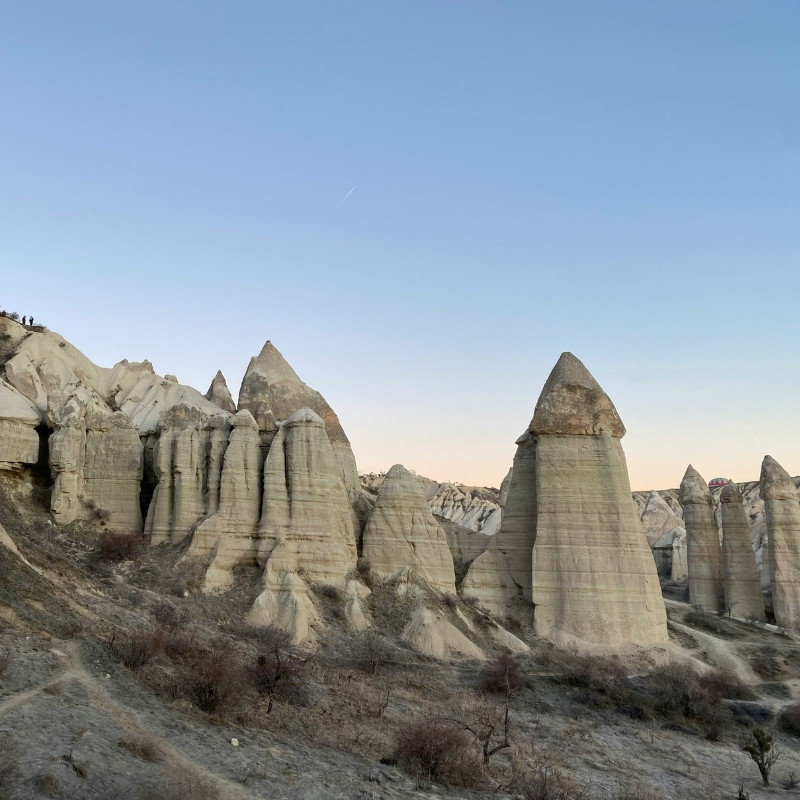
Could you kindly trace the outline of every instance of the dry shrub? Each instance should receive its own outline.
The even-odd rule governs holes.
[[[188,616],[184,610],[176,608],[173,604],[167,601],[160,601],[153,610],[153,616],[158,624],[171,629],[176,629],[186,624],[188,620]]]
[[[267,714],[272,711],[273,703],[277,700],[296,705],[302,705],[306,703],[308,698],[307,677],[304,663],[287,656],[281,657],[274,654],[259,655],[251,673],[254,685],[257,691],[269,699]]]
[[[345,641],[345,647],[356,666],[371,674],[377,674],[381,668],[396,662],[398,656],[396,646],[384,636],[372,629],[361,632],[349,634]]]
[[[127,632],[123,631],[115,631],[108,644],[108,648],[112,655],[122,662],[125,666],[133,670],[138,670],[145,666],[151,660],[162,645],[163,633],[160,628],[146,628],[148,629]]]
[[[108,531],[100,536],[94,556],[95,560],[100,563],[115,563],[127,560],[137,560],[142,552],[142,537],[136,533],[124,533],[112,531]]]
[[[733,718],[730,710],[721,704],[723,697],[752,697],[751,691],[734,677],[718,671],[702,676],[688,667],[671,665],[661,666],[642,676],[628,677],[621,663],[613,659],[573,655],[567,658],[551,654],[550,659],[558,680],[577,688],[576,699],[587,704],[603,708],[609,708],[635,719],[647,720],[664,719],[678,723],[689,723],[702,730],[710,740],[716,741],[725,725]]]
[[[481,764],[470,737],[466,732],[446,723],[426,720],[419,720],[400,731],[396,740],[395,757],[401,766],[421,780],[433,781],[450,786],[472,787],[478,783],[481,775]]]
[[[563,762],[567,749],[561,744],[542,745],[535,740],[512,753],[512,765],[514,776],[509,784],[504,789],[521,800],[577,800],[586,797],[585,793],[563,769]]]
[[[242,689],[245,679],[241,665],[236,658],[227,652],[197,650],[190,654],[183,666],[180,681],[180,689],[182,694],[204,712],[225,717],[233,716],[239,709],[240,701],[244,699]]]
[[[481,676],[480,687],[482,691],[503,694],[510,696],[525,686],[526,681],[518,661],[510,655],[502,654],[486,666]]]
[[[800,702],[785,706],[781,711],[778,720],[778,724],[781,730],[786,733],[796,737],[800,737]]]

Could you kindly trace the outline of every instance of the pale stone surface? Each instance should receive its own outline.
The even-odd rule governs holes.
[[[399,464],[389,470],[379,492],[375,506],[363,534],[363,554],[376,574],[384,578],[394,576],[404,568],[410,567],[417,571],[434,589],[455,595],[455,578],[452,558],[444,532],[432,515],[416,477]]]
[[[110,514],[107,526],[119,532],[140,532],[143,528],[139,497],[143,467],[143,447],[136,428],[130,419],[121,411],[86,418],[86,445],[84,467],[83,503],[90,508],[103,509]]]
[[[671,580],[676,581],[688,580],[689,574],[688,568],[687,535],[684,527],[674,529],[674,534],[672,538],[672,555]]]
[[[261,430],[269,430],[270,416],[279,421],[286,420],[301,408],[310,408],[322,418],[330,440],[349,443],[336,415],[320,393],[307,386],[299,377],[271,342],[267,341],[259,354],[251,359],[241,385],[238,407],[249,409],[258,423]]]
[[[537,534],[533,552],[533,588],[535,632],[561,645],[589,643],[609,647],[629,643],[645,646],[667,641],[666,616],[654,561],[633,505],[624,454],[620,442],[608,430],[596,435],[538,435],[536,449]]]
[[[456,570],[462,568],[484,553],[494,538],[460,526],[447,519],[436,517],[437,521],[444,530]]]
[[[457,658],[465,658],[485,661],[486,655],[451,623],[427,607],[422,603],[418,603],[411,619],[402,632],[401,637],[421,653],[442,660],[449,660]]]
[[[532,580],[531,568],[533,547],[536,536],[536,518],[537,512],[535,463],[536,447],[534,438],[527,431],[518,440],[500,531],[492,537],[484,553],[473,561],[462,583],[462,593],[475,599],[479,605],[499,616],[507,616],[512,605],[524,607],[530,603]]]
[[[626,432],[611,401],[580,361],[567,352],[561,356],[545,384],[527,432],[520,437],[506,497],[501,528],[485,552],[472,563],[462,585],[462,592],[496,614],[520,617],[523,609],[532,607],[536,633],[560,644],[616,646],[622,644],[648,645],[667,641],[666,616],[655,566],[632,499],[624,455],[618,439]]]
[[[213,379],[208,391],[205,396],[210,401],[216,405],[221,409],[232,414],[236,412],[236,407],[226,381],[222,372],[218,371]]]
[[[153,466],[157,483],[149,506],[145,523],[145,532],[149,539],[150,544],[154,546],[172,541],[172,517],[174,486],[172,466],[175,434],[171,428],[164,428],[153,447]]]
[[[684,510],[684,522],[687,534],[687,557],[690,599],[691,604],[704,610],[716,613],[724,610],[724,599],[721,568],[721,551],[719,533],[714,514],[712,497],[706,482],[690,464],[680,485],[679,498]]]
[[[26,397],[5,381],[0,380],[0,469],[15,469],[37,463],[39,451],[39,437],[35,429],[41,421],[40,412]]]
[[[783,467],[770,456],[766,456],[762,464],[761,475],[761,496],[765,502],[766,520],[769,538],[768,561],[773,608],[776,625],[800,631],[800,499],[794,482]]]
[[[723,531],[722,554],[723,558],[722,567],[725,609],[729,615],[741,618],[766,621],[765,612],[758,571],[751,542],[747,519],[744,509],[742,495],[735,483],[730,483],[720,492],[721,514]]]
[[[371,592],[364,584],[357,580],[350,580],[347,582],[346,593],[345,617],[351,630],[362,631],[370,627],[371,623],[364,611],[364,607],[362,602]]]
[[[677,515],[658,492],[651,491],[641,515],[641,520],[648,543],[652,546],[657,541],[666,533],[677,527],[682,527],[682,517]]]
[[[343,587],[348,573],[354,568],[357,560],[356,534],[348,500],[348,493],[335,462],[330,441],[326,434],[323,420],[311,409],[303,407],[281,425],[270,448],[264,467],[263,511],[259,527],[260,544],[258,554],[259,563],[278,574],[297,571],[301,566],[308,580]]]
[[[233,579],[231,570],[238,565],[255,565],[257,544],[255,536],[261,507],[262,464],[258,429],[250,411],[239,411],[231,420],[232,429],[223,460],[218,511],[199,525],[195,530],[187,557],[212,556],[212,561],[205,575],[203,589],[208,592],[224,591],[231,586]]]
[[[322,622],[309,595],[307,585],[296,573],[290,572],[278,573],[268,566],[264,573],[261,592],[256,599],[247,616],[247,623],[259,627],[274,626],[292,635],[295,644],[303,644],[316,640],[316,628],[323,628]]]
[[[448,519],[461,526],[491,536],[499,530],[501,517],[499,504],[487,491],[476,487],[469,487],[458,484],[449,483],[437,484],[433,484],[434,493],[428,497],[429,506],[434,515]]]
[[[538,401],[528,430],[535,435],[555,434],[560,435],[596,435],[606,430],[617,439],[625,435],[625,429],[613,403],[579,359],[569,352],[564,352],[549,375]]]
[[[82,516],[81,500],[84,494],[84,471],[86,452],[86,424],[76,410],[64,418],[60,427],[56,429],[49,439],[49,453],[51,473],[54,481],[51,493],[51,504],[50,508],[53,519],[60,524],[67,524]]]

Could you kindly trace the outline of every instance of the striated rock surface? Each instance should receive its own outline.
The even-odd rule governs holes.
[[[259,526],[260,544],[258,554],[259,563],[281,573],[302,568],[309,580],[344,587],[347,574],[356,565],[356,534],[348,502],[347,489],[336,464],[331,444],[326,434],[323,420],[311,409],[303,408],[291,416],[280,428],[269,451],[264,468],[263,512]]]
[[[652,546],[667,533],[676,528],[683,528],[682,516],[677,515],[660,494],[655,491],[651,491],[641,514],[641,520],[648,543]]]
[[[221,474],[218,510],[199,525],[194,532],[191,545],[187,553],[187,557],[211,556],[212,560],[204,579],[203,590],[209,592],[223,591],[231,586],[233,579],[231,570],[238,565],[256,565],[257,544],[255,536],[261,508],[262,466],[259,433],[255,421],[249,411],[240,411],[231,418],[232,429],[227,449],[224,454]]]
[[[761,471],[761,496],[765,503],[766,519],[769,540],[768,553],[768,566],[773,607],[776,625],[800,631],[800,498],[794,482],[783,467],[770,456],[765,456]]]
[[[142,520],[139,498],[143,468],[143,447],[135,425],[123,412],[119,412],[88,417],[86,421],[86,446],[83,470],[83,504],[91,509],[101,509],[109,514],[108,525],[116,531],[138,532],[142,531]]]
[[[655,565],[632,500],[625,457],[619,440],[626,431],[611,401],[579,360],[567,352],[557,362],[541,394],[529,429],[536,439],[535,467],[537,515],[535,543],[533,549],[533,584],[534,622],[537,633],[561,644],[586,642],[606,646],[625,644],[649,645],[667,641],[666,617]],[[512,488],[505,509],[511,504]]]
[[[86,424],[82,417],[80,407],[74,407],[62,419],[61,424],[49,438],[49,453],[51,473],[54,481],[51,493],[51,515],[58,524],[67,524],[82,516],[82,500],[84,493],[84,471],[87,439]]]
[[[721,612],[724,608],[724,599],[721,566],[721,553],[719,533],[714,513],[712,497],[706,482],[690,464],[682,481],[679,492],[679,498],[684,510],[684,522],[687,534],[687,558],[690,599],[692,605],[713,613]]]
[[[208,400],[216,405],[222,410],[232,414],[236,412],[236,406],[233,400],[225,379],[221,371],[218,371],[213,379],[208,391],[205,396]]]
[[[39,437],[35,429],[41,422],[40,412],[24,395],[4,381],[0,380],[0,469],[16,469],[23,466],[37,463],[39,452]]]
[[[348,584],[347,576],[357,565],[356,534],[348,501],[348,493],[335,459],[322,419],[312,409],[302,408],[281,424],[269,450],[264,468],[263,511],[259,525],[258,563],[264,568],[261,593],[255,602],[248,617],[252,624],[277,625],[292,633],[298,642],[312,638],[311,624],[316,618],[306,581],[345,588]]]
[[[536,449],[534,438],[527,431],[518,441],[500,531],[490,539],[485,551],[473,561],[462,583],[462,593],[498,616],[505,616],[511,613],[530,622],[531,611],[530,607],[532,580],[531,567],[533,546],[536,538],[536,517],[537,513],[535,461]]]
[[[419,602],[412,617],[400,636],[421,653],[442,660],[450,660],[456,658],[466,658],[485,661],[485,654],[450,622]]]
[[[528,431],[538,436],[551,434],[560,435],[597,435],[604,431],[616,438],[623,438],[625,429],[613,403],[580,360],[569,352],[562,354],[547,380],[537,403]]]
[[[722,569],[725,611],[730,615],[747,619],[766,620],[764,605],[758,571],[751,542],[747,519],[743,505],[743,496],[735,484],[730,483],[720,492],[721,514],[723,532],[722,553]]]
[[[398,464],[390,469],[380,489],[376,503],[363,534],[363,555],[369,561],[373,571],[383,578],[394,576],[407,567],[414,569],[435,589],[455,595],[455,578],[452,557],[444,531],[433,517],[415,476]]]
[[[667,641],[666,616],[655,566],[631,494],[624,455],[618,439],[626,432],[611,401],[579,360],[567,352],[558,361],[545,385],[528,429],[519,440],[505,503],[501,528],[485,551],[470,565],[461,590],[495,613],[520,617],[525,606],[534,608],[533,621],[537,634],[562,644],[615,646],[628,643],[647,645]]]

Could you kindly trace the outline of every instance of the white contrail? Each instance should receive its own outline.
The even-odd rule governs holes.
[[[356,185],[354,185],[346,194],[342,199],[340,203],[341,206],[350,196],[355,190],[356,189]]]

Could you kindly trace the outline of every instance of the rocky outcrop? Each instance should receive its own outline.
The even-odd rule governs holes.
[[[450,483],[434,484],[428,492],[428,503],[433,514],[447,519],[465,528],[489,535],[496,533],[500,529],[501,511],[496,494],[490,494],[490,490]]]
[[[766,455],[762,464],[761,475],[761,496],[765,503],[766,519],[769,540],[767,560],[775,621],[780,626],[800,631],[800,500],[794,481],[778,462]]]
[[[722,551],[722,569],[725,609],[728,614],[737,617],[762,621],[766,620],[763,600],[758,571],[752,547],[746,514],[744,510],[742,494],[734,483],[730,483],[722,489],[720,497],[723,534]]]
[[[310,408],[323,420],[325,429],[332,446],[335,462],[349,491],[359,489],[358,475],[354,457],[348,440],[336,414],[321,394],[303,382],[271,342],[267,341],[259,354],[251,359],[240,388],[238,408],[250,410],[257,422],[265,446],[269,445],[278,428],[278,422],[286,420],[301,408]]]
[[[20,392],[4,381],[0,380],[0,469],[18,469],[26,465],[36,464],[39,456],[39,437],[35,429],[41,423],[41,416],[37,408]]]
[[[477,660],[485,660],[486,656],[478,647],[445,618],[428,608],[422,603],[418,603],[411,619],[402,632],[401,637],[421,653],[442,660],[450,660],[456,658],[467,658]]]
[[[331,444],[326,434],[323,420],[312,409],[304,408],[293,414],[280,428],[270,449],[264,468],[263,514],[259,526],[259,563],[280,572],[295,571],[301,567],[311,581],[344,587],[346,575],[356,564],[356,535],[348,503],[347,491],[336,464]]]
[[[533,550],[533,594],[535,631],[559,643],[586,642],[608,646],[626,644],[649,645],[666,641],[666,615],[653,559],[633,504],[624,454],[619,441],[626,431],[610,399],[578,359],[566,352],[553,369],[540,397],[529,430],[536,440],[536,482],[537,514],[536,539]]]
[[[348,500],[348,493],[326,432],[323,419],[308,407],[293,413],[280,427],[270,447],[264,467],[263,511],[258,530],[258,562],[264,569],[261,592],[248,617],[252,624],[277,625],[292,633],[298,642],[312,636],[308,582],[346,588],[348,575],[355,567],[357,558],[356,533]]]
[[[682,517],[676,514],[659,493],[655,491],[651,491],[641,514],[641,520],[648,543],[652,546],[666,534],[675,529],[683,527]]]
[[[256,533],[261,508],[262,464],[258,427],[249,411],[240,411],[231,418],[232,429],[224,455],[220,481],[219,503],[217,511],[198,526],[193,535],[187,557],[211,557],[211,563],[204,578],[203,589],[208,592],[224,591],[233,583],[232,568],[238,565],[255,565],[257,548]]]
[[[54,481],[51,493],[51,515],[58,524],[67,524],[82,516],[82,500],[84,492],[84,471],[86,451],[86,424],[82,416],[80,407],[73,407],[62,419],[60,426],[54,431],[49,440],[49,451],[51,474]]]
[[[231,425],[230,418],[220,411],[210,417],[203,411],[180,403],[162,414],[159,434],[153,447],[152,460],[155,477],[157,481],[145,524],[145,531],[152,545],[179,542],[192,532],[200,521],[216,512],[218,508],[223,454],[227,446]]]
[[[136,428],[130,419],[122,412],[113,413],[87,417],[86,423],[86,446],[83,473],[83,504],[90,509],[102,510],[108,514],[108,525],[116,531],[125,532],[141,532],[142,520],[139,498],[143,467],[143,447]]]
[[[473,561],[462,583],[462,592],[465,597],[471,597],[482,607],[501,617],[511,614],[530,623],[532,616],[531,598],[532,584],[531,564],[533,547],[536,536],[536,451],[534,438],[526,431],[518,441],[500,531],[491,538],[484,552]]]
[[[485,552],[471,564],[462,588],[491,610],[509,612],[513,604],[533,603],[535,632],[560,644],[593,644],[611,646],[628,643],[647,645],[667,641],[666,617],[654,563],[631,497],[625,460],[619,440],[626,431],[611,401],[579,360],[565,352],[552,371],[541,394],[528,429],[519,440],[500,531]]]
[[[205,396],[207,399],[222,410],[232,414],[236,412],[236,406],[233,400],[225,379],[221,371],[218,371],[213,379],[208,391]]]
[[[684,522],[687,534],[687,558],[690,600],[692,605],[713,613],[721,612],[724,608],[724,599],[721,566],[721,553],[719,533],[714,514],[714,505],[707,483],[690,464],[682,481],[679,492],[679,498],[684,510]]]
[[[455,581],[453,561],[445,533],[433,517],[415,476],[398,464],[390,469],[380,489],[376,503],[363,534],[363,554],[376,574],[384,578],[392,577],[408,566],[418,572],[432,588],[455,595]]]

